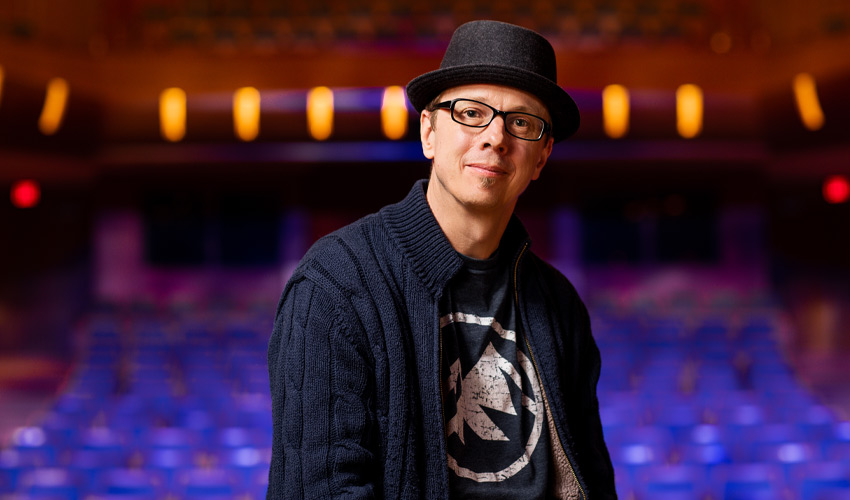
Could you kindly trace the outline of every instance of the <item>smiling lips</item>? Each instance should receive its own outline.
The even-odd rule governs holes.
[[[486,176],[495,177],[508,174],[503,168],[494,165],[482,164],[477,164],[474,163],[465,165],[469,168],[474,169],[477,174]]]

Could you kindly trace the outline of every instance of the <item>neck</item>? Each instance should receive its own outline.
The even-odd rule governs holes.
[[[432,186],[436,181],[432,180],[429,184],[426,197],[434,216],[453,248],[462,255],[478,259],[485,259],[491,256],[498,248],[501,239],[513,213],[513,206],[497,210],[480,209],[466,206],[451,198],[444,193],[442,195]]]

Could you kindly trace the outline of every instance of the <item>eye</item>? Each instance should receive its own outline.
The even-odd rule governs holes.
[[[529,120],[523,117],[516,117],[513,119],[513,123],[514,127],[523,128],[527,128],[531,125]]]
[[[482,117],[482,113],[479,109],[469,107],[461,109],[460,114],[466,118],[474,119]]]
[[[472,102],[456,102],[454,110],[454,114],[455,120],[468,125],[477,126],[487,121],[489,114],[487,109],[482,106]]]

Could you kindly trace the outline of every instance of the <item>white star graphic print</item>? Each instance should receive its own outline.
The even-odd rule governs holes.
[[[513,448],[520,450],[515,460],[502,469],[490,471],[474,470],[460,465],[450,452],[448,458],[449,466],[458,476],[468,478],[478,482],[496,482],[512,477],[526,466],[539,441],[545,419],[541,389],[532,362],[516,346],[516,332],[505,329],[493,318],[461,313],[451,313],[441,317],[441,329],[453,323],[482,326],[490,329],[516,349],[517,366],[500,354],[491,341],[487,344],[479,360],[463,375],[459,358],[449,366],[449,375],[445,385],[451,397],[456,398],[456,412],[446,425],[447,438],[456,434],[462,445],[467,445],[468,438],[467,431],[471,431],[482,441],[510,441],[508,434],[494,421],[495,415],[492,411],[522,419],[523,411],[533,415],[533,424],[528,435],[518,436],[514,433],[514,439],[522,438],[526,441]],[[523,374],[530,383],[532,394],[521,393],[521,406],[516,408],[510,387],[523,388]]]

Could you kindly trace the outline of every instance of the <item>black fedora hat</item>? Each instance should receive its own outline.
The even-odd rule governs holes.
[[[443,91],[456,86],[478,83],[488,83],[504,85],[524,90],[539,98],[547,106],[553,121],[553,137],[556,142],[567,138],[578,129],[580,118],[576,104],[566,91],[557,84],[556,58],[552,46],[543,36],[529,29],[503,22],[482,20],[465,23],[456,29],[446,50],[439,69],[420,75],[409,82],[406,91],[411,104],[420,113],[430,102]]]

